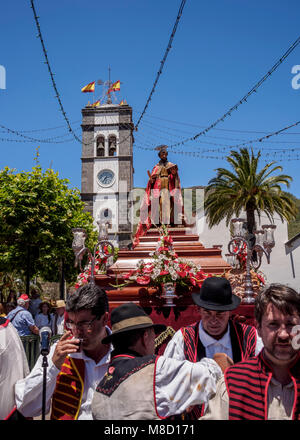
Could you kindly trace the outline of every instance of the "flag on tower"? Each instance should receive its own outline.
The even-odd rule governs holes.
[[[95,88],[95,81],[92,82],[82,88],[81,91],[85,93],[88,92],[94,92]]]
[[[92,104],[92,107],[99,107],[100,105],[100,100],[98,100]]]
[[[109,93],[113,91],[119,91],[120,89],[120,80],[119,80],[114,83],[112,85],[109,89],[107,93]]]

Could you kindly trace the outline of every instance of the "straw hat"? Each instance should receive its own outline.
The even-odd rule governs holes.
[[[165,325],[158,324],[154,324],[150,317],[149,317],[141,307],[133,303],[126,303],[114,309],[111,313],[111,319],[112,331],[111,335],[106,336],[102,341],[103,345],[104,344],[110,343],[114,337],[118,335],[129,331],[152,327],[154,328],[155,333],[159,333],[167,328]]]
[[[57,300],[54,306],[54,308],[61,308],[66,306],[65,301],[63,300]]]

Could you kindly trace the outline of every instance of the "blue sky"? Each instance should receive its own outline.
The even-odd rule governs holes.
[[[300,35],[299,20],[300,5],[298,0],[213,0],[209,1],[187,0],[167,61],[147,111],[135,134],[134,159],[134,186],[146,186],[148,170],[157,162],[157,152],[143,149],[164,143],[172,144],[194,135],[215,121],[250,90],[267,72]],[[134,121],[136,123],[149,95],[173,28],[181,0],[59,0],[48,1],[36,0],[35,4],[50,63],[64,108],[74,130],[80,138],[81,108],[85,106],[92,95],[81,93],[81,88],[89,82],[99,79],[107,80],[110,65],[112,81],[121,80],[121,91],[115,94],[117,100],[126,99],[133,109]],[[1,5],[0,20],[0,65],[6,70],[6,89],[0,89],[0,124],[34,138],[41,140],[55,137],[61,143],[23,142],[24,138],[11,134],[0,128],[0,168],[7,166],[20,170],[29,170],[33,167],[36,147],[40,144],[40,163],[45,168],[50,166],[59,173],[60,177],[69,179],[71,187],[81,187],[81,144],[70,136],[59,108],[44,59],[29,0],[12,0]],[[182,186],[205,185],[215,174],[215,169],[224,166],[226,153],[206,152],[263,136],[300,120],[300,89],[293,89],[291,82],[294,76],[291,72],[293,66],[300,65],[300,44],[292,53],[252,96],[223,122],[196,141],[189,142],[180,147],[179,151],[197,151],[202,157],[190,157],[184,154],[169,153],[169,159],[178,164]],[[283,167],[283,172],[294,177],[289,190],[300,199],[300,125],[263,143],[252,145],[263,149],[262,165],[274,158]],[[95,97],[101,97],[102,89],[97,86]],[[289,153],[280,151],[288,148],[299,149]]]

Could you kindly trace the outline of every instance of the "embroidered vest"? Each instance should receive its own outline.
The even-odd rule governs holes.
[[[229,321],[229,330],[234,363],[240,362],[242,360],[255,356],[256,338],[256,331],[254,327],[230,320]],[[181,329],[183,335],[184,345],[184,354],[186,359],[192,362],[197,362],[206,356],[205,348],[199,338],[199,322],[198,322]],[[191,411],[180,416],[185,420],[196,420],[204,413],[204,405],[198,405],[193,407],[193,411]]]
[[[129,354],[124,354],[113,357],[106,373],[98,385],[92,401],[92,410],[93,418],[99,420],[148,420],[159,419],[156,409],[155,396],[155,381],[154,383],[156,359],[159,359],[156,355],[141,356],[137,356]]]
[[[268,402],[267,398],[268,388],[272,375],[272,371],[264,359],[262,351],[258,356],[230,367],[225,371],[224,376],[229,398],[229,420],[267,420],[268,416]],[[294,385],[294,400],[292,414],[292,420],[300,420],[300,355],[290,370],[291,379]]]
[[[83,360],[67,356],[59,374],[58,374],[56,386],[52,399],[52,404],[51,419],[62,420],[75,420],[78,418],[84,387],[84,382],[85,364]]]
[[[10,321],[7,319],[3,317],[0,317],[0,327],[6,327]]]

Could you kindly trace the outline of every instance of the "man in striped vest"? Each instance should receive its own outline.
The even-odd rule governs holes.
[[[177,331],[167,346],[164,352],[164,356],[180,360],[186,359],[193,362],[197,362],[204,357],[213,358],[214,354],[220,352],[225,353],[230,359],[234,363],[250,358],[258,354],[262,347],[262,342],[253,326],[243,324],[230,319],[230,312],[238,307],[240,303],[240,298],[232,293],[231,285],[228,280],[222,277],[210,277],[205,279],[199,292],[192,293],[193,302],[200,307],[201,316],[201,320]],[[189,420],[198,419],[203,413],[204,407],[197,406],[187,413],[181,415],[182,419]]]
[[[255,306],[255,315],[258,325],[258,332],[265,346],[258,356],[233,365],[226,370],[223,377],[219,380],[216,396],[209,403],[206,413],[201,419],[216,420],[300,420],[300,355],[299,351],[300,345],[300,295],[292,288],[279,284],[272,284],[257,295]]]
[[[111,332],[107,326],[108,320],[108,301],[105,291],[90,282],[68,296],[66,303],[66,310],[68,314],[66,325],[68,331],[61,337],[59,341],[51,346],[48,357],[46,400],[46,412],[48,413],[51,407],[51,419],[63,419],[67,420],[86,419],[92,419],[91,408],[91,402],[94,389],[106,372],[112,348],[110,344],[102,344],[101,340]],[[40,356],[30,374],[24,379],[17,382],[15,389],[15,395],[17,408],[25,417],[39,417],[42,412],[42,395],[43,379],[42,356]]]

